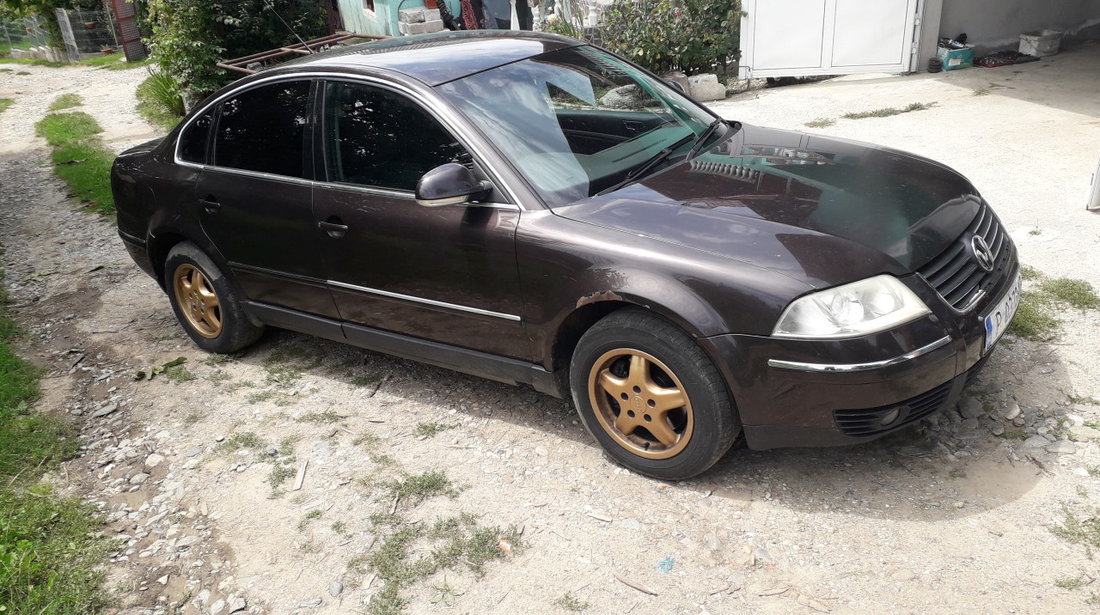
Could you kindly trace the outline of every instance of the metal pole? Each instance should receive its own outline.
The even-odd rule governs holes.
[[[1097,169],[1092,178],[1091,188],[1089,198],[1087,202],[1086,209],[1093,210],[1100,210],[1100,161],[1098,161]]]

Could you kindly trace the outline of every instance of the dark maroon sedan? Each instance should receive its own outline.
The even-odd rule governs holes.
[[[713,465],[741,434],[751,448],[855,443],[880,436],[951,404],[991,351],[1018,305],[1020,284],[1016,250],[990,207],[966,179],[940,164],[895,150],[722,120],[648,72],[598,48],[552,35],[480,32],[400,38],[319,53],[238,81],[202,103],[169,136],[122,153],[112,170],[120,234],[135,261],[162,285],[182,326],[202,349],[235,352],[257,339],[265,326],[291,329],[563,396],[570,394],[587,428],[614,458],[637,472],[665,479],[690,478]]]

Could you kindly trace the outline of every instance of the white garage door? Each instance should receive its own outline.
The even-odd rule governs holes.
[[[917,39],[919,0],[743,0],[742,5],[747,14],[742,20],[740,33],[742,56],[740,64],[740,78],[779,76],[833,75],[866,72],[905,72],[916,69],[911,64]]]

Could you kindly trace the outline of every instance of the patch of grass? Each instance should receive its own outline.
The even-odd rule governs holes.
[[[973,96],[984,96],[989,94],[991,90],[988,88],[980,88],[973,91]]]
[[[1049,339],[1057,332],[1060,322],[1045,311],[1042,297],[1033,291],[1025,291],[1022,295],[1018,309],[1007,329],[1008,332],[1018,337],[1033,340]]]
[[[336,521],[331,524],[331,528],[333,532],[339,535],[343,536],[348,534],[347,528],[345,523],[341,521]]]
[[[812,128],[820,128],[829,127],[835,125],[836,121],[835,119],[827,118],[819,118],[805,123],[805,126]]]
[[[294,447],[296,443],[300,438],[300,436],[296,434],[292,434],[281,439],[277,449],[279,455],[290,456],[294,454]]]
[[[958,479],[965,478],[967,475],[965,471],[960,469],[951,469],[949,473],[949,477],[954,479]]]
[[[230,381],[232,378],[232,376],[224,370],[218,369],[211,373],[206,376],[206,379],[213,383],[218,384]]]
[[[237,362],[237,358],[233,355],[227,354],[212,353],[205,358],[203,362],[205,365],[213,367],[219,366],[224,364]]]
[[[117,52],[117,53],[105,54],[81,60],[77,64],[85,66],[100,67],[106,66],[120,62],[120,61],[125,62],[125,55],[121,52]]]
[[[1072,591],[1077,590],[1084,586],[1085,582],[1085,579],[1083,575],[1079,575],[1075,577],[1069,577],[1055,580],[1054,585],[1060,588]]]
[[[111,214],[115,211],[109,180],[111,166],[116,155],[105,147],[97,136],[102,130],[92,117],[82,112],[51,113],[36,125],[36,131],[54,148],[51,154],[55,172],[67,185],[72,195],[87,203],[98,213]]]
[[[567,592],[557,599],[554,604],[568,611],[579,612],[586,610],[590,606],[587,601],[583,601],[573,596],[571,592]]]
[[[1022,265],[1020,271],[1021,275],[1024,280],[1036,280],[1044,277],[1042,273],[1037,269],[1033,267],[1026,265]]]
[[[313,521],[320,518],[324,513],[320,510],[312,510],[303,517],[299,522],[297,527],[298,527],[299,532],[303,532],[309,525]]]
[[[66,421],[30,410],[29,405],[38,397],[37,370],[13,353],[8,343],[19,333],[7,312],[7,296],[0,286],[0,605],[6,613],[44,613],[67,615],[97,612],[108,603],[103,591],[101,566],[113,544],[96,533],[102,522],[91,506],[74,497],[65,498],[55,495],[48,484],[38,482],[43,473],[54,470],[60,461],[74,457],[78,451],[77,430]]]
[[[382,376],[371,374],[366,375],[361,375],[353,377],[351,381],[351,384],[356,387],[363,387],[372,386],[378,383],[382,380]]]
[[[930,109],[935,106],[935,103],[912,103],[903,108],[894,108],[890,107],[861,112],[852,112],[843,114],[842,117],[846,119],[859,119],[888,117],[905,113]]]
[[[196,380],[197,377],[184,365],[177,365],[166,368],[163,373],[164,377],[170,381],[177,384]]]
[[[273,489],[276,489],[296,474],[296,470],[292,466],[276,463],[272,468],[266,481],[271,485]]]
[[[1003,432],[1000,437],[1007,439],[1026,440],[1029,436],[1028,432],[1023,430],[1017,429],[1010,429]]]
[[[152,124],[160,127],[166,132],[172,130],[184,115],[184,107],[178,84],[166,73],[151,71],[149,77],[139,84],[135,93],[138,103],[136,109],[141,116]]]
[[[1093,516],[1081,520],[1063,502],[1062,509],[1064,521],[1049,528],[1052,533],[1062,539],[1075,544],[1083,544],[1089,547],[1100,547],[1100,517]]]
[[[48,107],[48,111],[58,111],[72,108],[80,106],[83,104],[83,100],[78,94],[72,93],[66,93],[56,98]]]
[[[6,98],[0,98],[0,113],[1,113],[11,107],[15,103],[14,99]]]
[[[192,410],[184,417],[183,421],[185,425],[189,426],[193,425],[197,423],[203,418],[203,414],[197,411]]]
[[[1077,404],[1100,405],[1100,401],[1094,397],[1090,396],[1080,396],[1071,394],[1067,396],[1068,401],[1072,404]]]
[[[328,424],[341,422],[345,417],[331,410],[327,410],[322,412],[309,412],[297,418],[297,422],[303,422],[319,424]]]
[[[1088,282],[1080,280],[1065,278],[1043,279],[1039,284],[1039,291],[1048,296],[1051,300],[1067,304],[1072,307],[1082,309],[1095,309],[1100,308],[1100,298]]]
[[[441,495],[456,496],[459,492],[443,472],[431,471],[415,476],[410,476],[400,480],[383,483],[388,490],[390,498],[397,498],[402,501],[413,503],[418,503],[430,497]]]
[[[416,428],[415,435],[422,437],[433,437],[446,430],[453,428],[455,426],[436,422],[426,423],[419,423]]]
[[[1100,466],[1087,466],[1086,471],[1090,477],[1100,477]]]
[[[250,404],[254,404],[264,402],[276,397],[279,393],[273,390],[264,390],[251,393],[246,396],[246,401]]]
[[[43,66],[57,68],[67,66],[63,63],[38,59],[24,58],[0,58],[0,64],[17,64]]]
[[[462,564],[479,576],[484,573],[484,565],[492,560],[504,558],[506,554],[499,546],[504,539],[518,547],[518,536],[515,530],[503,531],[495,527],[480,527],[466,517],[448,525],[445,531],[428,527],[424,524],[404,524],[385,537],[381,546],[368,558],[367,563],[384,583],[381,591],[372,598],[367,611],[373,615],[393,615],[401,612],[408,602],[401,594],[406,588],[435,574]],[[415,546],[425,547],[424,541],[435,545],[427,555],[414,556],[411,552]]]
[[[255,432],[241,432],[234,435],[217,445],[214,450],[220,453],[228,453],[237,451],[245,448],[252,449],[256,449],[265,445],[264,441]]]

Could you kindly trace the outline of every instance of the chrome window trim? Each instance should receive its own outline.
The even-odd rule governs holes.
[[[327,279],[327,284],[337,288],[356,291],[379,296],[407,301],[486,316],[517,322],[522,320],[520,316],[439,301],[355,285]]]
[[[875,370],[899,364],[914,359],[943,347],[951,342],[950,336],[945,336],[932,343],[899,356],[884,360],[864,363],[846,364],[827,364],[790,361],[775,359],[769,359],[768,363],[769,367],[807,372],[822,373],[848,373]]]
[[[488,159],[483,150],[469,145],[476,142],[465,125],[462,117],[452,110],[412,89],[371,76],[361,75],[335,74],[330,72],[311,71],[307,72],[274,75],[257,80],[227,92],[211,101],[188,119],[180,129],[173,148],[173,159],[175,164],[196,169],[224,171],[260,178],[297,181],[315,186],[328,186],[349,187],[366,191],[377,190],[376,194],[408,194],[400,191],[299,178],[185,161],[179,157],[180,138],[196,119],[212,109],[225,100],[248,90],[278,81],[304,80],[347,81],[361,83],[390,90],[408,97],[421,106],[446,129],[457,134],[461,144],[469,150],[493,182],[495,188],[502,190],[510,203],[504,204],[483,204],[484,208],[507,204],[506,209],[525,210],[514,192],[489,165],[482,162]]]

